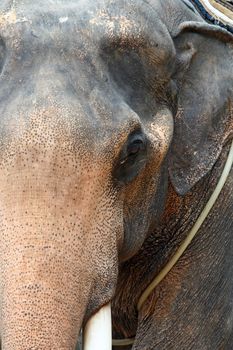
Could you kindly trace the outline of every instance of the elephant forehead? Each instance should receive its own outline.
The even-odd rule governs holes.
[[[167,35],[165,27],[161,22],[156,11],[156,6],[152,9],[146,2],[121,0],[117,2],[109,0],[86,1],[82,0],[75,1],[58,0],[50,1],[40,0],[36,2],[29,0],[23,2],[16,0],[10,6],[7,0],[0,4],[0,35],[10,38],[11,44],[18,48],[21,43],[26,43],[27,50],[32,50],[38,47],[43,51],[43,46],[46,51],[51,51],[55,47],[58,49],[64,49],[76,55],[76,57],[82,60],[90,53],[94,54],[96,48],[98,49],[102,41],[112,41],[120,39],[121,44],[133,47],[144,45],[145,41],[150,45],[156,42],[157,51],[161,47],[167,46],[168,51],[171,51],[169,47],[164,40]]]
[[[135,19],[129,18],[126,5],[124,8],[124,14],[120,13],[119,5],[109,6],[110,2],[106,2],[101,0],[93,1],[66,1],[62,0],[50,1],[41,0],[35,3],[30,0],[23,2],[16,0],[11,7],[7,6],[4,9],[4,4],[0,4],[0,28],[10,30],[10,28],[28,28],[33,29],[33,33],[35,37],[45,40],[51,38],[50,45],[53,41],[58,45],[60,40],[71,40],[75,43],[85,40],[89,37],[94,37],[97,29],[101,32],[113,30],[117,22],[122,33],[128,31],[132,30],[137,23]],[[22,35],[23,31],[20,34]]]

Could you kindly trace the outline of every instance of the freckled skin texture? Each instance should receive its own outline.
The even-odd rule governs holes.
[[[197,13],[180,1],[123,1],[97,0],[13,1],[3,0],[0,4],[0,225],[0,324],[2,350],[74,349],[81,326],[102,306],[112,300],[114,332],[118,337],[138,334],[134,349],[153,349],[162,343],[160,349],[220,349],[220,343],[197,331],[199,315],[205,315],[200,304],[194,321],[185,330],[191,345],[181,345],[173,336],[180,314],[178,299],[190,288],[190,278],[185,279],[191,265],[188,259],[181,262],[159,295],[161,300],[159,315],[155,304],[156,294],[139,316],[138,330],[135,309],[139,295],[185,236],[213,189],[224,163],[232,134],[232,37],[220,29],[208,26]],[[230,263],[224,250],[232,229],[232,199],[226,186],[226,195],[219,207],[227,213],[227,228],[223,225],[219,211],[211,225],[217,225],[215,243],[218,232],[222,233],[222,253],[219,265],[224,272]],[[218,252],[208,247],[201,254],[204,263],[216,261]],[[226,284],[228,293],[223,309],[212,307],[217,316],[229,305],[232,288]],[[199,344],[196,348],[192,341],[197,333]],[[226,323],[229,331],[232,325],[230,314]],[[185,321],[181,318],[178,329],[183,330]],[[221,327],[219,339],[223,339],[225,327]],[[212,299],[203,294],[203,304]],[[198,259],[194,247],[190,254]]]

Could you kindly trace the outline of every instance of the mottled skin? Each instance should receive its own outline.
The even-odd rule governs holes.
[[[202,19],[181,1],[103,1],[65,0],[13,1],[3,0],[0,4],[0,116],[0,215],[1,219],[0,260],[0,280],[1,340],[3,350],[50,349],[74,349],[81,325],[96,311],[115,297],[113,314],[114,332],[121,336],[135,335],[137,324],[135,309],[139,295],[172,253],[192,225],[212,191],[223,166],[232,133],[232,37],[219,29],[206,26]],[[231,177],[218,204],[209,219],[207,234],[199,236],[193,246],[151,298],[140,313],[135,349],[215,349],[231,349],[219,341],[226,341],[227,331],[231,336],[232,318],[230,304],[233,292],[231,287],[232,269],[228,255],[231,251],[232,211]],[[207,314],[214,326],[202,333]],[[194,21],[189,25],[179,26],[186,21]],[[181,338],[176,335],[177,331],[186,334]],[[213,335],[217,328],[219,336]],[[223,286],[218,282],[221,276]]]

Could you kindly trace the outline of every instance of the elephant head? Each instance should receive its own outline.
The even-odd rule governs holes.
[[[3,349],[74,349],[80,329],[98,311],[113,299],[117,283],[119,264],[135,255],[161,216],[168,193],[169,177],[178,194],[184,195],[211,169],[231,131],[232,78],[231,69],[232,37],[226,32],[202,21],[201,17],[181,1],[175,1],[176,11],[171,17],[170,7],[159,1],[69,1],[65,0],[12,2],[7,0],[0,4],[0,67],[1,71],[0,82],[0,206],[1,228],[0,280],[1,338]]]

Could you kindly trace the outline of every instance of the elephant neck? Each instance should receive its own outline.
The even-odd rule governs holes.
[[[217,184],[226,160],[230,145],[226,145],[219,159],[210,173],[197,184],[185,197],[181,197],[176,194],[170,184],[164,213],[159,224],[151,230],[151,233],[139,253],[121,267],[116,297],[113,303],[113,319],[117,335],[131,337],[135,335],[137,327],[137,318],[136,305],[140,296],[146,287],[168,261],[178,247],[185,238],[199,216]],[[193,276],[197,276],[198,282],[195,288],[202,290],[202,284],[208,283],[208,276],[204,279],[207,270],[210,275],[213,266],[223,252],[227,240],[230,240],[230,230],[225,228],[226,224],[219,214],[219,209],[228,211],[232,210],[232,196],[229,190],[232,174],[215,206],[191,246],[176,266],[156,289],[148,299],[139,315],[139,322],[146,318],[148,320],[154,311],[161,316],[160,320],[162,324],[170,313],[174,301],[179,306],[178,300],[183,306],[184,300],[191,303],[182,296],[183,282],[188,291],[194,285]],[[199,268],[197,262],[201,262],[200,268],[207,267],[202,279],[198,274]],[[218,267],[219,271],[224,268],[221,263]],[[219,250],[215,248],[220,245]],[[128,298],[129,303],[125,304]]]

